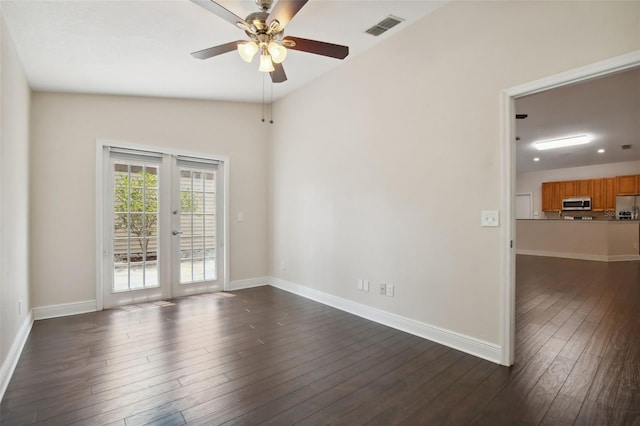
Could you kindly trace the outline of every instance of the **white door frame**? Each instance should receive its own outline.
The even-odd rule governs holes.
[[[502,333],[501,340],[501,364],[508,366],[514,364],[515,334],[515,249],[510,246],[515,239],[515,177],[516,173],[515,150],[515,113],[514,100],[520,97],[567,85],[640,66],[640,50],[632,52],[568,71],[503,90],[501,94],[501,133],[503,158],[502,179],[503,209],[505,213],[505,227],[502,258],[503,268],[501,314]]]
[[[115,147],[132,150],[146,151],[176,156],[196,157],[220,161],[219,171],[223,176],[224,193],[223,198],[223,219],[222,236],[224,244],[221,253],[224,258],[222,262],[223,286],[224,291],[229,290],[229,179],[230,160],[228,156],[198,153],[161,147],[144,145],[103,139],[96,139],[96,184],[95,188],[96,200],[96,220],[95,224],[96,250],[95,256],[96,268],[96,311],[104,309],[103,293],[104,289],[103,251],[104,247],[104,210],[105,206],[104,191],[104,156],[106,147]]]

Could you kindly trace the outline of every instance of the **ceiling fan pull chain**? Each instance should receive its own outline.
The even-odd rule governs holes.
[[[264,124],[265,120],[265,82],[266,74],[263,73],[262,92],[262,118],[261,120]]]
[[[270,108],[270,119],[269,123],[272,124],[274,123],[273,116],[273,81],[271,81],[271,85]]]

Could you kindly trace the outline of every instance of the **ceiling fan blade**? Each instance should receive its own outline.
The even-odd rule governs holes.
[[[274,71],[270,73],[271,77],[273,83],[281,83],[286,81],[287,79],[282,63],[278,64],[274,63],[273,65],[274,67]]]
[[[223,19],[236,26],[239,22],[246,26],[246,28],[250,28],[250,25],[246,21],[224,7],[212,0],[190,0],[194,3],[208,10]]]
[[[331,57],[339,59],[344,59],[349,53],[349,47],[341,45],[300,38],[294,37],[285,37],[284,40],[289,40],[295,42],[295,46],[287,48],[294,50],[302,51],[315,54]]]
[[[226,53],[237,49],[237,44],[245,42],[242,40],[238,40],[228,43],[212,47],[191,53],[192,56],[199,59],[206,59]]]
[[[273,31],[276,32],[282,31],[290,21],[309,0],[278,0],[275,6],[270,13],[266,23],[268,27],[273,21],[277,20],[279,24],[278,28]]]

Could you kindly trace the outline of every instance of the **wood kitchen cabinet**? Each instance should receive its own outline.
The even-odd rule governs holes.
[[[586,197],[591,197],[591,179],[586,179],[584,180],[579,180],[565,181],[561,182],[561,198]]]
[[[558,211],[558,212],[562,211],[562,183],[560,182],[554,182],[553,185],[553,192],[552,207],[553,211]]]
[[[561,211],[563,188],[563,182],[543,182],[542,185],[542,211],[547,212],[556,212]]]
[[[569,198],[576,197],[577,191],[577,187],[576,182],[578,181],[563,181],[565,182],[561,182],[562,188],[562,198]]]
[[[588,179],[584,180],[577,180],[576,183],[576,197],[591,197],[592,189],[592,181],[591,179]]]
[[[551,202],[552,196],[553,191],[551,182],[543,182],[542,187],[541,194],[542,208],[541,206],[542,211],[546,212],[551,210],[552,200]]]
[[[617,176],[616,181],[617,195],[634,195],[638,194],[638,175],[628,175],[626,176]]]
[[[606,211],[616,211],[616,196],[617,178],[603,178],[603,209]]]
[[[592,201],[592,211],[616,211],[616,195],[635,195],[640,193],[640,175],[629,175],[606,178],[574,180],[570,181],[550,182],[542,182],[542,211],[547,212],[558,212],[562,210],[562,199],[576,197],[591,197]]]
[[[604,211],[604,179],[600,178],[601,179],[591,179],[591,191],[590,196],[592,200],[592,211]]]

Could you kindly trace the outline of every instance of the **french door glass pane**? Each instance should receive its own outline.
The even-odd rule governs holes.
[[[215,196],[216,186],[215,182],[216,172],[212,170],[188,167],[180,167],[180,192],[181,204],[180,227],[182,233],[180,239],[180,256],[181,260],[180,277],[180,283],[184,284],[216,279],[216,263],[215,259],[216,229],[216,200]]]
[[[159,165],[135,161],[113,160],[113,291],[117,292],[158,286],[158,252],[159,248],[158,239],[158,208],[159,190],[158,181]]]

